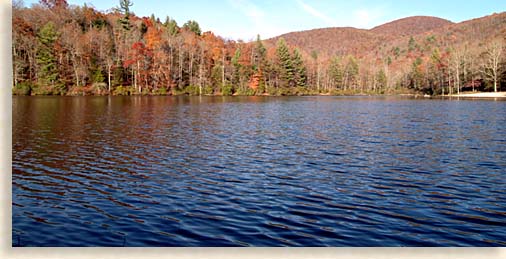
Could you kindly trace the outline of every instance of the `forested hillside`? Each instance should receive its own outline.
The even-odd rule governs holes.
[[[120,0],[117,6],[106,13],[100,12],[89,6],[73,6],[62,0],[41,0],[39,4],[28,7],[17,1],[13,3],[13,26],[14,94],[45,95],[129,94],[256,95],[387,93],[413,91],[431,94],[452,93],[475,89],[497,91],[506,89],[505,58],[506,12],[456,24],[434,17],[414,17],[402,19],[368,30],[349,28],[330,28],[291,33],[264,41],[259,38],[252,42],[227,40],[210,32],[202,32],[197,21],[190,21],[179,26],[171,17],[138,17],[129,10],[134,3],[130,0]]]

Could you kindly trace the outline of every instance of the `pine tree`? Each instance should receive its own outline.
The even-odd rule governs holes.
[[[197,22],[193,20],[189,20],[183,25],[183,29],[184,28],[200,36],[201,34],[201,30],[200,26]]]
[[[285,40],[282,37],[277,43],[277,47],[276,52],[278,60],[279,70],[280,75],[281,79],[280,85],[283,87],[294,86],[295,81],[294,74],[293,61],[288,47]]]
[[[345,71],[346,71],[348,78],[348,87],[352,87],[356,88],[358,86],[358,82],[359,68],[358,64],[356,60],[353,56],[350,56],[347,63]]]
[[[266,56],[267,51],[260,38],[260,35],[257,35],[257,38],[255,43],[254,52],[254,59],[252,63],[252,66],[253,64],[255,70],[262,70],[262,68],[265,62]]]
[[[377,72],[376,76],[377,80],[377,88],[379,89],[383,89],[387,87],[387,78],[384,70],[382,69],[381,69]]]
[[[303,60],[299,50],[295,48],[293,55],[293,64],[295,75],[295,82],[298,87],[305,87],[306,85],[307,77],[306,72],[306,68],[303,62]]]
[[[133,6],[133,2],[130,1],[132,0],[120,0],[120,6],[119,10],[124,14],[124,17],[118,21],[124,26],[122,27],[126,30],[130,30],[131,29],[130,20],[130,7]]]
[[[179,28],[176,21],[167,16],[164,25],[168,30],[168,32],[170,36],[174,36],[178,34],[179,30]]]
[[[342,87],[343,81],[343,70],[341,64],[340,58],[336,57],[334,57],[331,61],[329,68],[329,73],[331,78],[334,83],[335,88],[337,89],[341,87]]]
[[[237,86],[238,85],[240,84],[240,77],[241,65],[239,62],[239,60],[241,56],[241,49],[239,48],[237,48],[232,58],[231,62],[234,68],[234,71],[232,81],[233,85]]]
[[[53,88],[57,85],[58,81],[58,73],[57,62],[54,51],[54,44],[58,38],[58,34],[56,30],[55,25],[51,22],[47,22],[41,29],[38,34],[38,40],[37,63],[39,66],[39,75],[38,73],[39,84],[43,86],[50,86]]]

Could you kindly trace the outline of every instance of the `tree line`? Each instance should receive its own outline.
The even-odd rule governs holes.
[[[271,95],[367,93],[383,93],[408,90],[436,94],[454,93],[470,87],[480,89],[487,87],[496,91],[501,90],[501,82],[506,78],[504,72],[504,40],[496,40],[479,47],[458,47],[437,45],[429,39],[420,45],[411,37],[404,51],[394,47],[386,57],[357,56],[347,53],[330,56],[313,51],[309,53],[291,46],[282,37],[273,44],[258,37],[252,42],[237,41],[224,39],[210,32],[202,32],[198,22],[191,20],[180,26],[174,19],[167,17],[162,21],[154,15],[150,17],[138,17],[129,10],[134,3],[130,0],[120,0],[119,5],[106,13],[100,12],[88,5],[78,6],[69,5],[65,0],[43,0],[27,9],[20,0],[13,3],[13,93],[23,95],[132,95],[136,94],[149,95],[183,94],[196,95]],[[432,53],[427,56],[425,48],[431,47]],[[407,59],[412,63],[406,66]],[[402,59],[401,55],[410,57]]]

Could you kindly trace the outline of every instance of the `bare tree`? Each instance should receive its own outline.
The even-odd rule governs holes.
[[[497,92],[497,87],[498,77],[500,74],[500,65],[502,61],[503,55],[502,57],[504,44],[503,44],[502,40],[495,40],[488,45],[484,54],[484,58],[482,66],[481,71],[488,79],[493,81],[494,85],[494,92]]]

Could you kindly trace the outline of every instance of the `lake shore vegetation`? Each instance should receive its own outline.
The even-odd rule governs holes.
[[[42,0],[38,3],[26,8],[21,1],[13,1],[13,94],[18,95],[222,95],[347,95],[366,94],[370,95],[418,93],[430,95],[449,95],[458,94],[462,91],[500,91],[506,89],[505,40],[500,30],[506,31],[506,13],[497,14],[474,21],[448,25],[448,32],[429,31],[408,36],[387,37],[380,32],[367,32],[375,39],[365,51],[355,49],[321,51],[290,43],[282,37],[264,40],[259,36],[249,42],[225,39],[210,32],[203,32],[197,21],[190,20],[180,26],[172,17],[139,17],[129,10],[134,3],[130,0],[120,0],[119,5],[105,12],[98,11],[91,5],[70,5],[64,0]],[[459,35],[452,31],[465,31]]]

